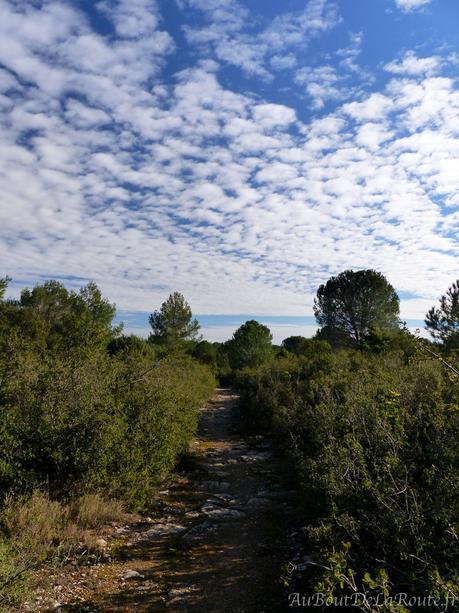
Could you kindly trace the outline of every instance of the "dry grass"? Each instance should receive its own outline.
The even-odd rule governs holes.
[[[52,500],[46,492],[35,490],[30,496],[8,497],[0,513],[0,610],[11,610],[1,608],[7,603],[14,606],[26,597],[29,590],[27,578],[31,571],[45,563],[62,564],[71,558],[83,561],[97,558],[103,553],[97,543],[96,530],[111,521],[119,521],[126,516],[121,502],[105,498],[99,494],[86,494],[66,505]]]
[[[8,498],[2,512],[2,522],[12,547],[20,554],[27,554],[32,564],[45,560],[51,553],[60,548],[68,541],[70,536],[67,532],[67,511],[60,503],[50,500],[47,494],[37,490],[29,497]]]
[[[123,520],[126,515],[124,504],[118,500],[106,498],[97,493],[86,494],[75,500],[71,507],[71,511],[72,517],[77,524],[84,528],[97,528],[110,522]]]

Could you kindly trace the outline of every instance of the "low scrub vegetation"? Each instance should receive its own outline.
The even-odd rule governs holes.
[[[459,283],[455,283],[426,316],[426,324],[437,344],[415,338],[399,320],[399,301],[394,289],[379,272],[347,270],[320,286],[313,307],[320,327],[314,339],[293,336],[274,347],[270,330],[252,319],[241,326],[227,343],[210,343],[201,339],[198,323],[182,295],[175,293],[150,317],[152,332],[148,340],[122,334],[121,327],[113,325],[115,310],[92,283],[75,293],[52,281],[23,292],[19,301],[3,299],[8,280],[0,280],[0,573],[0,600],[12,604],[24,597],[27,571],[46,561],[97,554],[93,533],[104,523],[122,518],[125,509],[145,509],[153,489],[170,473],[196,431],[198,411],[215,386],[215,374],[224,382],[233,382],[240,391],[244,426],[254,433],[270,433],[278,448],[289,460],[299,490],[303,540],[299,547],[310,556],[300,590],[319,591],[326,597],[355,596],[354,605],[367,613],[415,611],[389,598],[403,592],[416,597],[435,596],[447,603],[458,597],[459,430]],[[384,603],[373,607],[363,595],[386,596]]]
[[[167,350],[137,337],[122,337],[120,326],[113,326],[114,306],[104,299],[95,285],[91,283],[78,292],[69,292],[59,283],[49,282],[22,293],[20,300],[1,300],[7,283],[6,279],[0,283],[0,507],[1,511],[0,574],[6,578],[0,586],[0,599],[14,601],[27,569],[47,560],[67,557],[73,553],[91,548],[84,536],[84,532],[120,515],[122,503],[130,509],[142,509],[147,505],[153,489],[168,475],[188,445],[196,430],[198,410],[213,391],[216,382],[209,367],[190,356],[183,335],[168,334]]]
[[[321,345],[314,356],[281,358],[259,369],[240,373],[238,380],[246,422],[252,430],[271,432],[281,450],[290,458],[301,496],[306,551],[311,553],[316,564],[309,567],[305,589],[318,589],[328,595],[377,592],[446,593],[451,582],[456,582],[459,557],[457,511],[459,500],[458,455],[459,417],[459,383],[438,360],[415,354],[409,358],[402,352],[372,353],[368,351],[327,351]]]
[[[287,338],[274,358],[236,372],[235,382],[240,391],[245,426],[253,432],[269,432],[282,453],[289,459],[300,495],[303,541],[299,548],[306,556],[305,573],[297,586],[304,593],[318,592],[341,603],[344,597],[367,613],[425,610],[425,598],[439,598],[431,610],[454,608],[459,600],[459,527],[457,511],[459,504],[459,373],[457,352],[459,333],[459,283],[455,282],[426,316],[426,325],[437,345],[413,336],[398,319],[398,296],[381,274],[371,271],[345,271],[319,288],[313,307],[320,327],[314,339]],[[418,598],[407,608],[407,597]]]
[[[126,518],[123,504],[119,501],[103,497],[99,494],[85,494],[67,504],[50,498],[49,493],[36,489],[30,494],[19,496],[10,495],[5,499],[0,516],[2,531],[0,542],[0,610],[14,610],[14,606],[26,598],[32,585],[32,572],[44,563],[53,564],[63,564],[70,559],[83,563],[95,561],[103,554],[95,532],[89,529],[98,528],[111,521],[120,521]]]

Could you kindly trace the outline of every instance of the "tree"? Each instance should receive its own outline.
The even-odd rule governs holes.
[[[144,339],[132,334],[128,335],[122,335],[110,341],[107,347],[108,353],[113,356],[116,355],[124,357],[128,355],[140,356],[148,358],[154,359],[155,355],[155,350],[153,346]]]
[[[251,320],[246,322],[235,331],[232,338],[227,344],[227,348],[230,364],[232,369],[240,369],[246,367],[256,367],[268,360],[273,356],[272,335],[268,328],[254,320]]]
[[[37,312],[48,327],[47,342],[49,346],[58,346],[62,348],[87,346],[88,347],[104,346],[121,332],[122,326],[111,326],[116,312],[116,306],[103,297],[97,285],[92,281],[78,291],[68,291],[62,283],[51,279],[40,285],[35,286],[32,290],[24,289],[17,307],[24,313],[29,309]]]
[[[2,278],[0,278],[0,301],[2,301],[8,285],[11,280],[7,275],[6,277]]]
[[[202,363],[207,364],[216,370],[217,364],[217,358],[218,344],[214,344],[204,340],[202,340],[194,347],[191,354],[195,358]]]
[[[326,341],[322,341],[315,338],[306,338],[302,336],[292,336],[283,340],[282,347],[289,352],[298,356],[302,355],[303,356],[311,357],[316,353],[325,351],[326,352],[331,350],[330,344]]]
[[[192,318],[192,310],[182,294],[178,292],[173,292],[161,306],[160,310],[153,313],[149,316],[149,322],[153,331],[149,338],[150,342],[164,346],[169,349],[176,348],[184,345],[186,341],[199,341],[200,337],[199,333],[200,325],[198,321]]]
[[[440,341],[448,347],[451,348],[459,345],[459,281],[457,279],[440,299],[440,306],[431,308],[426,315],[425,324],[433,338]]]
[[[288,352],[293,353],[297,355],[301,355],[307,346],[308,344],[308,339],[302,336],[290,336],[282,341],[282,347],[288,351]]]
[[[319,287],[314,303],[314,313],[318,322],[323,327],[317,336],[322,339],[326,336],[323,332],[328,331],[331,340],[342,338],[358,345],[363,342],[373,327],[383,330],[394,328],[398,325],[399,305],[399,299],[394,289],[382,274],[373,270],[365,270],[357,271],[347,270],[334,277],[330,278],[327,283]]]

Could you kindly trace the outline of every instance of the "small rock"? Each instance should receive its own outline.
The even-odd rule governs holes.
[[[243,516],[243,512],[233,509],[223,508],[219,506],[215,506],[211,504],[207,504],[202,507],[201,511],[206,515],[211,518],[220,519],[237,519]]]
[[[200,513],[197,511],[188,511],[185,513],[185,517],[189,519],[193,519],[199,517]]]
[[[108,543],[105,539],[101,538],[98,538],[96,541],[96,546],[102,549],[106,548],[108,544]]]
[[[147,540],[152,538],[159,537],[172,534],[178,534],[186,530],[186,527],[180,524],[172,523],[163,523],[161,522],[156,524],[151,528],[142,534],[141,537],[142,540]]]
[[[227,494],[214,494],[212,498],[214,500],[222,501],[223,502],[229,504],[234,504],[238,501],[233,497]]]
[[[197,539],[207,534],[215,532],[217,529],[217,525],[207,520],[206,521],[196,525],[191,528],[183,537],[184,540],[192,540]]]
[[[124,580],[143,579],[145,575],[143,575],[138,572],[134,570],[128,569],[120,577]]]
[[[256,448],[259,449],[267,450],[272,448],[272,443],[268,441],[257,441],[255,445]]]
[[[257,452],[251,452],[240,456],[240,461],[245,463],[260,462],[268,460],[271,456],[271,453],[264,451],[261,451]]]

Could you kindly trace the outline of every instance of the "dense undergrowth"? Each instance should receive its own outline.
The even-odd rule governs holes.
[[[331,351],[318,344],[316,352],[307,357],[288,356],[239,374],[237,384],[241,392],[243,412],[247,427],[256,432],[270,432],[280,450],[289,457],[300,492],[304,542],[301,548],[313,557],[296,588],[305,593],[321,592],[329,597],[354,595],[362,611],[416,611],[416,604],[407,608],[399,594],[414,596],[432,595],[440,598],[444,605],[458,595],[459,550],[458,546],[459,468],[459,381],[437,360],[418,354],[409,357],[403,352],[372,353],[354,350]],[[380,598],[378,607],[359,594]]]
[[[0,603],[12,607],[24,597],[27,571],[46,561],[65,560],[71,552],[91,552],[92,546],[85,531],[93,524],[116,517],[120,505],[136,510],[145,509],[153,490],[170,472],[196,432],[198,410],[215,388],[215,379],[210,369],[182,351],[160,352],[141,338],[119,336],[120,330],[112,324],[115,311],[92,283],[75,294],[54,281],[22,293],[20,301],[0,301]]]

